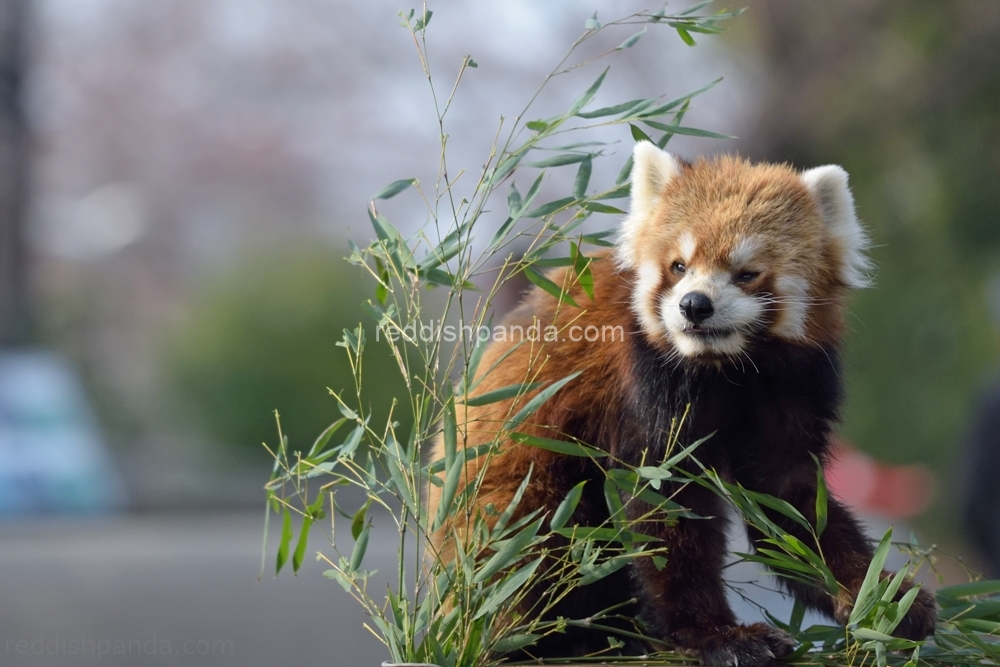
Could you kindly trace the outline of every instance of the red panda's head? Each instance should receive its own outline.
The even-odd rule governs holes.
[[[800,173],[785,165],[755,164],[731,156],[685,165],[647,141],[635,145],[630,213],[623,224],[617,250],[618,262],[636,275],[631,305],[647,337],[655,342],[666,343],[687,358],[717,358],[741,354],[756,340],[776,338],[808,346],[836,342],[842,328],[840,301],[845,288],[866,286],[870,264],[864,253],[868,240],[857,219],[845,171],[837,166],[823,166]]]

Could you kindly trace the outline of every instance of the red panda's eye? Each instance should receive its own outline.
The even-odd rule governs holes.
[[[734,282],[739,283],[748,283],[754,280],[760,275],[759,272],[744,271],[737,274],[734,278]]]
[[[683,275],[686,271],[686,267],[684,263],[677,261],[672,263],[671,269],[675,274],[679,275]]]

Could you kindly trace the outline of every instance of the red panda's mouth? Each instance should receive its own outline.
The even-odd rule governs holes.
[[[692,323],[688,323],[682,330],[684,334],[698,338],[711,339],[726,338],[736,333],[736,330],[731,328],[714,328]]]

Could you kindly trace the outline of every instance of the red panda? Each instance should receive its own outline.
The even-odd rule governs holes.
[[[576,307],[535,287],[507,319],[505,326],[555,326],[563,335],[536,343],[491,342],[479,367],[493,370],[481,380],[477,394],[526,381],[552,382],[578,371],[582,373],[546,402],[520,430],[548,438],[579,439],[631,465],[660,461],[670,422],[689,406],[682,443],[713,435],[697,449],[698,460],[732,482],[784,499],[814,521],[817,480],[815,457],[824,460],[843,394],[838,349],[844,326],[842,301],[847,290],[867,285],[866,235],[857,220],[845,170],[835,165],[798,172],[785,165],[753,164],[733,156],[684,163],[646,141],[635,145],[630,212],[623,222],[616,246],[593,261],[593,300],[579,284],[569,290]],[[640,528],[666,548],[667,565],[659,569],[651,558],[640,558],[625,570],[577,591],[567,601],[564,616],[577,618],[635,597],[648,634],[698,656],[705,665],[761,666],[790,653],[794,643],[788,634],[765,623],[740,624],[727,602],[722,577],[726,546],[723,500],[698,484],[680,490],[677,501],[708,520],[645,521]],[[506,507],[530,469],[533,477],[517,510],[553,512],[575,483],[590,479],[573,520],[590,526],[608,518],[600,474],[589,460],[508,442],[489,466],[476,501],[480,509]],[[844,623],[872,558],[872,547],[855,518],[836,500],[829,499],[827,524],[819,544],[842,589],[837,597],[791,579],[782,585],[805,605]],[[492,441],[506,416],[519,406],[511,401],[459,408],[464,447]],[[581,630],[551,637],[528,653],[533,656],[577,655],[607,647],[606,633]],[[920,640],[934,631],[936,608],[932,596],[921,590],[896,635]],[[570,326],[623,331],[618,339],[599,341],[565,335]],[[776,515],[770,518],[804,542],[810,538],[800,525]],[[450,554],[445,529],[431,537],[439,553]],[[428,506],[433,517],[441,494],[431,486]],[[557,284],[571,284],[562,268],[548,275]],[[627,506],[640,516],[642,503],[634,500]],[[432,458],[444,457],[440,442]],[[751,531],[751,543],[764,537]]]

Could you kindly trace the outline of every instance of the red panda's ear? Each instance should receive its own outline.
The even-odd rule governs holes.
[[[619,243],[619,255],[623,264],[629,266],[634,264],[634,247],[642,236],[641,230],[667,184],[681,172],[682,166],[673,156],[648,141],[643,140],[636,143],[633,154],[633,167],[631,173],[631,200],[630,213],[623,223]]]
[[[868,287],[871,283],[870,275],[872,268],[872,263],[864,254],[870,242],[856,215],[854,201],[848,185],[848,173],[841,167],[834,164],[811,169],[802,173],[801,178],[809,192],[813,195],[839,255],[841,280],[849,287],[857,288]]]

